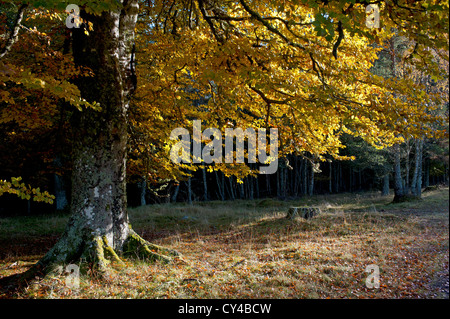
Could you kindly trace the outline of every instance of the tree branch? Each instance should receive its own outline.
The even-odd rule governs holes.
[[[306,51],[305,47],[297,43],[291,41],[277,29],[271,25],[268,21],[259,15],[256,11],[252,10],[244,0],[240,0],[240,2],[244,9],[254,18],[263,24],[268,30],[277,35],[287,43],[288,45],[296,47]]]
[[[13,29],[12,29],[8,38],[5,46],[2,50],[0,54],[0,59],[2,59],[11,49],[14,44],[17,40],[20,27],[24,14],[25,11],[28,6],[28,4],[22,4],[19,9],[15,20],[14,23]]]
[[[217,33],[211,18],[212,17],[208,16],[205,9],[203,0],[198,0],[199,7],[202,15],[208,24],[214,36],[219,43],[223,43],[224,41],[222,37],[219,37],[218,33]]]
[[[332,53],[336,60],[337,58],[337,50],[340,44],[344,37],[344,34],[341,21],[339,21],[338,24],[337,28],[338,34],[338,38],[335,44],[334,44]]]

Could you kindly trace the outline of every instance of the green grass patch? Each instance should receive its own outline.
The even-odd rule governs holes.
[[[69,289],[64,283],[64,277],[53,277],[32,283],[27,290],[13,297],[26,298],[449,298],[441,292],[443,278],[448,275],[449,240],[448,188],[426,191],[421,201],[392,204],[392,196],[382,197],[374,193],[329,195],[283,202],[272,199],[248,201],[206,202],[192,205],[174,204],[154,205],[129,209],[130,220],[135,230],[145,238],[157,244],[175,249],[183,254],[185,260],[168,265],[138,261],[127,261],[127,267],[112,268],[106,281],[93,276],[82,275],[79,290]],[[63,231],[68,216],[55,216],[18,217],[0,219],[0,239],[4,245],[0,249],[11,249],[10,238],[20,247],[52,247],[48,239]],[[45,253],[18,249],[16,253],[0,259],[0,277],[22,272]],[[309,220],[298,218],[291,220],[285,218],[289,206],[302,206],[313,205],[321,208],[322,214]],[[381,286],[378,290],[365,287],[366,265],[378,264],[381,274]]]

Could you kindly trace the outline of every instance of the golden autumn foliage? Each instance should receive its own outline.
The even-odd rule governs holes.
[[[444,121],[435,111],[442,103],[442,97],[426,91],[424,86],[408,77],[387,79],[370,72],[380,52],[391,38],[400,34],[410,38],[409,51],[413,58],[404,53],[403,58],[413,65],[428,65],[422,71],[436,77],[439,70],[433,66],[436,62],[435,56],[424,53],[435,51],[448,60],[448,56],[437,48],[448,48],[448,39],[434,29],[445,28],[443,23],[449,17],[442,11],[449,6],[447,2],[407,5],[409,9],[381,5],[382,29],[370,29],[364,26],[365,5],[345,2],[296,1],[288,2],[272,1],[230,1],[219,4],[213,1],[169,2],[161,1],[142,7],[144,14],[137,28],[136,56],[139,84],[130,118],[134,130],[140,133],[140,147],[135,150],[151,158],[151,175],[163,171],[170,175],[172,165],[168,158],[168,136],[173,128],[180,127],[191,128],[193,119],[202,119],[205,127],[217,127],[223,130],[227,127],[275,127],[279,129],[279,156],[293,152],[322,161],[326,153],[337,159],[346,159],[338,152],[343,146],[339,137],[344,133],[360,136],[376,147],[382,148],[402,140],[405,135],[443,136],[431,124]],[[434,49],[429,49],[430,39],[423,36],[424,29],[411,34],[411,16],[416,17],[415,31],[420,20],[435,30]],[[250,171],[246,165],[222,165],[214,166],[240,177]],[[436,16],[442,24],[436,25],[427,16]],[[436,12],[426,13],[423,8],[433,6]],[[409,10],[408,19],[403,15]]]
[[[339,136],[345,133],[360,136],[376,147],[382,148],[402,140],[405,135],[426,135],[440,137],[443,132],[435,130],[435,123],[442,124],[444,120],[436,110],[442,103],[442,97],[426,90],[424,86],[409,77],[387,79],[371,72],[379,52],[395,34],[409,40],[403,59],[416,68],[437,79],[442,78],[436,57],[448,62],[448,1],[417,1],[379,2],[381,28],[368,28],[365,23],[367,18],[365,1],[319,1],[313,0],[277,1],[242,0],[238,1],[141,1],[136,36],[135,65],[138,85],[129,113],[129,173],[146,176],[152,180],[161,178],[180,179],[185,169],[195,167],[174,165],[169,159],[170,133],[176,127],[192,128],[192,120],[201,119],[204,127],[279,128],[279,157],[293,152],[320,162],[327,154],[336,159],[346,159],[338,153],[343,146]],[[54,1],[29,1],[18,40],[0,62],[0,123],[16,123],[19,127],[34,128],[54,125],[59,103],[65,101],[81,110],[83,106],[97,107],[79,98],[78,88],[72,82],[77,78],[89,75],[89,70],[75,68],[69,52],[64,52],[65,41],[70,40],[64,21],[68,15],[64,12],[65,4]],[[115,1],[97,2],[73,2],[88,12],[99,14],[105,10],[117,10]],[[213,167],[241,177],[251,172],[249,167],[241,164],[220,164]],[[13,2],[2,2],[2,20],[10,24],[19,6]],[[0,29],[2,37],[0,48],[6,47],[11,28],[5,22]],[[87,34],[94,25],[85,26]]]

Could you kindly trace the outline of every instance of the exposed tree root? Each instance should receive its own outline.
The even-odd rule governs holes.
[[[121,266],[125,265],[124,263],[114,250],[109,244],[107,240],[106,236],[95,236],[92,243],[90,248],[86,249],[81,256],[81,260],[85,260],[89,262],[93,265],[95,269],[101,272],[106,272],[108,265],[112,262],[114,262]]]
[[[55,246],[40,260],[37,263],[24,273],[4,278],[0,282],[8,286],[14,290],[25,287],[32,281],[37,278],[42,278],[51,273],[60,266],[65,267],[69,264],[74,264],[80,267],[82,272],[88,269],[93,273],[102,277],[106,274],[110,266],[119,267],[126,266],[124,259],[140,259],[150,262],[157,261],[169,263],[181,258],[181,255],[177,251],[150,243],[141,237],[130,228],[128,236],[123,245],[122,251],[118,252],[109,244],[106,236],[91,236],[88,238],[79,235],[73,238],[66,232]]]
[[[130,228],[130,233],[124,245],[124,256],[131,257],[140,258],[151,261],[156,261],[171,262],[175,258],[180,258],[181,256],[177,251],[153,244],[152,244],[145,240],[132,230]]]

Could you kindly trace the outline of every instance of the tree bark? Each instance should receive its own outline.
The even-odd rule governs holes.
[[[259,182],[258,175],[257,178],[256,176],[254,180],[255,184],[255,196],[256,198],[260,198]]]
[[[295,156],[294,163],[294,169],[292,175],[292,179],[294,180],[293,189],[293,195],[297,197],[299,192],[299,184],[300,176],[299,161],[299,157],[297,156]]]
[[[421,198],[422,190],[422,165],[423,147],[423,140],[420,140],[420,151],[419,149],[420,154],[418,168],[419,172],[418,172],[416,188],[416,196],[419,198]],[[445,174],[445,179],[447,176],[447,174]]]
[[[416,139],[415,144],[415,163],[414,167],[413,178],[411,186],[411,190],[413,194],[417,197],[421,197],[422,179],[422,140],[418,139]]]
[[[191,177],[189,177],[186,183],[187,185],[188,193],[187,191],[188,200],[188,204],[192,204],[192,188]]]
[[[140,195],[140,206],[144,206],[147,205],[146,199],[147,183],[145,176],[141,177],[141,181],[138,182],[138,187]]]
[[[208,188],[206,174],[206,167],[203,167],[202,169],[202,173],[204,189],[204,201],[208,201]]]
[[[217,184],[218,190],[220,197],[220,198],[223,202],[225,199],[224,189],[222,188],[222,184],[217,171],[215,171],[216,180]]]
[[[383,177],[383,183],[382,192],[382,196],[386,196],[389,195],[389,173],[386,173]]]
[[[240,198],[241,199],[245,199],[244,185],[245,179],[244,180],[243,178],[242,183],[239,184]]]
[[[410,139],[407,139],[406,142],[406,153],[405,170],[405,174],[404,191],[405,195],[407,195],[412,191],[410,187],[414,188],[414,184],[410,185],[410,154],[411,150],[410,145]]]
[[[234,188],[233,175],[228,178],[230,190],[230,195],[232,200],[234,201],[236,197],[235,195]]]
[[[332,163],[330,160],[329,165],[329,192],[331,195],[332,191],[332,175],[333,177],[332,170]]]
[[[394,202],[399,201],[401,201],[405,196],[404,190],[401,173],[401,164],[400,147],[397,143],[393,148],[394,154]]]
[[[253,182],[254,178],[255,177],[249,176],[248,177],[248,192],[249,196],[248,196],[250,200],[253,200],[254,198],[254,186],[253,188],[254,180]]]
[[[270,198],[271,194],[271,188],[270,184],[271,180],[270,181],[270,176],[271,175],[267,174],[265,176],[266,184],[266,186],[267,196],[269,196]]]
[[[312,162],[310,166],[308,190],[308,195],[311,196],[313,195],[314,191],[314,176],[315,174],[313,165]]]
[[[281,197],[280,182],[280,170],[281,170],[279,166],[278,169],[276,173],[276,177],[277,185],[276,183],[277,191],[277,198],[280,198]]]
[[[177,197],[179,192],[180,187],[180,183],[178,183],[175,189],[174,193],[172,197],[172,201],[175,202],[177,201]]]
[[[430,184],[430,169],[429,158],[426,157],[424,160],[425,171],[424,174],[424,186],[425,188],[429,186]]]
[[[132,47],[134,40],[134,32],[139,8],[137,0],[122,0],[122,9],[105,11],[100,15],[91,15],[81,11],[82,18],[93,23],[94,30],[85,35],[83,28],[73,29],[73,56],[76,64],[90,68],[95,76],[79,78],[76,83],[83,98],[89,102],[98,102],[102,110],[85,109],[79,112],[75,112],[72,121],[75,134],[73,150],[73,163],[71,207],[71,217],[61,238],[55,245],[33,268],[46,273],[50,265],[57,263],[74,263],[81,260],[94,264],[96,269],[105,270],[110,261],[121,263],[120,256],[131,254],[168,261],[172,259],[161,254],[176,256],[176,252],[153,245],[140,238],[132,229],[128,221],[126,191],[126,161],[127,127],[126,114],[134,88],[132,58]]]
[[[59,211],[64,210],[68,204],[67,196],[66,192],[66,188],[63,176],[61,176],[56,173],[54,175],[54,190],[55,200],[56,210]],[[60,168],[62,164],[60,158],[56,157],[54,161],[55,166]]]
[[[22,4],[19,8],[14,23],[12,30],[10,32],[5,45],[1,50],[0,53],[0,59],[1,59],[8,54],[12,47],[16,42],[18,38],[22,20],[24,16],[26,9],[27,11],[28,4]]]
[[[307,195],[308,193],[308,163],[306,159],[304,159],[302,160],[303,166],[302,164],[303,168],[302,170],[303,174],[303,185],[302,189],[303,191],[303,195]]]

